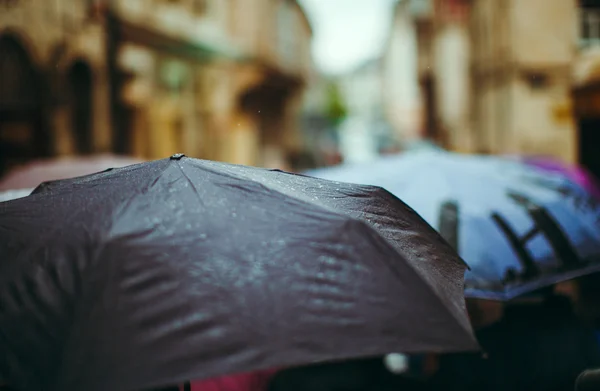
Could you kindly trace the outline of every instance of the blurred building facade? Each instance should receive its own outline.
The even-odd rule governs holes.
[[[304,12],[295,0],[91,0],[85,1],[61,0],[49,1],[0,1],[0,159],[5,166],[37,157],[105,152],[127,154],[149,159],[165,157],[179,151],[192,156],[244,164],[285,167],[287,157],[303,147],[297,124],[305,88],[313,74],[310,46],[312,31]]]
[[[444,1],[424,0],[399,0],[395,6],[391,31],[384,57],[385,103],[387,115],[402,139],[409,142],[421,139],[428,139],[447,147],[461,151],[470,151],[472,142],[470,135],[470,96],[469,63],[470,59],[469,34],[465,9],[466,2],[453,0]]]
[[[600,0],[581,0],[579,6],[579,36],[577,58],[575,62],[573,80],[574,84],[573,89],[575,118],[578,126],[578,142],[579,162],[586,166],[600,178],[600,50]]]
[[[398,1],[393,11],[391,28],[382,58],[382,81],[383,87],[382,94],[384,113],[393,127],[397,137],[403,140],[409,140],[421,138],[426,136],[423,131],[424,101],[419,86],[420,68],[426,63],[418,57],[429,53],[425,50],[419,48],[419,33],[425,26],[428,18],[423,18],[423,14],[427,15],[427,10],[413,8],[427,3],[404,1]]]
[[[545,0],[508,1],[478,0],[473,3],[470,11],[471,72],[473,127],[477,129],[475,146],[481,151],[495,153],[514,153],[551,156],[573,163],[577,159],[576,126],[571,111],[572,66],[576,55],[577,3],[572,0],[553,1],[551,5]]]
[[[471,153],[546,155],[568,162],[584,161],[584,156],[598,155],[598,137],[583,128],[597,128],[599,123],[592,119],[600,116],[591,112],[593,91],[599,90],[592,81],[593,58],[598,56],[595,42],[600,42],[600,15],[597,1],[558,0],[550,2],[543,0],[398,0],[386,53],[385,86],[392,89],[386,93],[386,106],[397,131],[408,138],[429,138],[452,150]]]

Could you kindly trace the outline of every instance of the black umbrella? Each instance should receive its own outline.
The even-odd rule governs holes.
[[[0,204],[0,377],[20,390],[141,390],[177,382],[257,369],[396,352],[436,352],[478,349],[467,318],[462,294],[465,265],[450,247],[419,216],[383,188],[338,183],[281,172],[192,159],[177,155],[168,159],[134,165],[74,179],[45,183],[30,196]]]

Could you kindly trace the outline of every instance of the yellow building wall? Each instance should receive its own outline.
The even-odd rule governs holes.
[[[478,149],[500,154],[546,155],[570,162],[575,162],[577,158],[577,131],[571,108],[572,67],[576,52],[577,4],[571,0],[556,0],[550,5],[544,0],[520,1],[478,0],[472,3],[470,27],[472,52],[471,70],[473,91],[471,114],[473,131],[478,141]]]
[[[186,58],[176,58],[141,44],[122,42],[117,56],[118,67],[129,76],[129,82],[118,92],[131,114],[130,151],[135,156],[149,159],[162,158],[176,152],[183,152],[191,156],[260,165],[261,148],[258,119],[254,116],[240,116],[239,98],[250,87],[269,81],[264,76],[274,71],[292,79],[302,80],[313,66],[310,51],[311,29],[304,21],[301,9],[297,7],[294,31],[298,48],[295,60],[284,62],[278,56],[278,25],[275,21],[281,1],[261,0],[210,0],[207,13],[194,12],[191,2],[170,2],[166,0],[152,0],[152,7],[148,6],[150,0],[118,0],[112,3],[120,18],[185,42],[207,43],[216,47],[226,47],[246,55],[247,61],[209,59],[202,61]],[[88,2],[73,0],[40,1],[24,1],[11,8],[0,12],[0,33],[14,31],[20,36],[38,69],[55,69],[63,73],[74,60],[83,60],[91,66],[93,75],[93,134],[94,152],[111,152],[112,140],[109,86],[106,58],[105,25],[91,16]],[[75,153],[68,106],[52,107],[51,124],[54,134],[56,155],[69,155]],[[160,71],[165,61],[177,61],[188,67],[184,90],[174,93],[166,90]],[[293,126],[299,114],[298,105],[290,100],[282,116],[288,121],[282,132],[289,128],[292,134],[281,138],[287,140],[297,137]],[[62,54],[54,59],[58,46],[63,45]]]

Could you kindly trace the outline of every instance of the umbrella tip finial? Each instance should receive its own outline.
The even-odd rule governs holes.
[[[173,155],[170,158],[170,160],[179,160],[185,156],[185,154],[181,153],[177,153]]]

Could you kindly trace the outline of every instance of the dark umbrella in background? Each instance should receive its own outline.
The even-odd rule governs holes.
[[[230,373],[395,352],[436,352],[477,350],[462,297],[465,265],[447,243],[413,211],[387,191],[374,187],[344,184],[274,171],[191,159],[177,155],[169,159],[134,165],[75,179],[46,183],[28,197],[0,203],[0,352],[0,376],[20,390],[139,390]]]
[[[106,154],[83,157],[71,157],[55,159],[38,160],[17,168],[11,171],[0,179],[0,191],[19,189],[32,188],[36,187],[42,182],[69,178],[91,174],[111,168],[117,167],[121,167],[141,162],[141,160],[128,157],[123,157]]]
[[[522,162],[494,157],[453,154],[439,150],[427,150],[386,157],[369,164],[341,166],[313,171],[308,174],[327,179],[369,184],[384,187],[402,199],[438,230],[455,247],[472,269],[466,274],[466,296],[473,298],[505,300],[563,281],[600,271],[600,205],[594,196],[562,174],[542,171]]]

